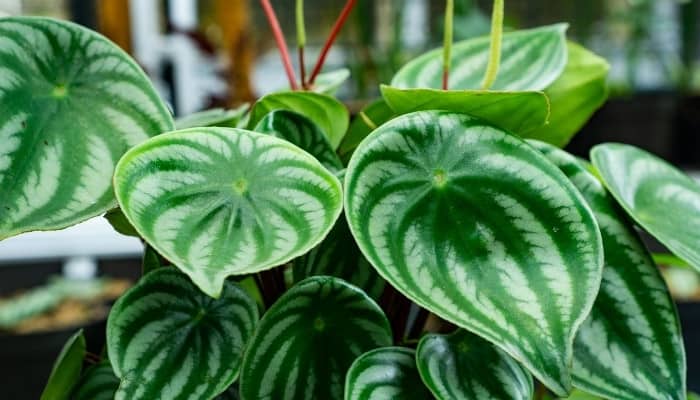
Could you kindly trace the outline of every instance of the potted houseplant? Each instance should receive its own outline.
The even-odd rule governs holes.
[[[171,117],[142,72],[129,57],[99,35],[69,23],[37,18],[0,19],[0,239],[32,230],[59,229],[117,207],[147,246],[144,276],[112,307],[107,326],[107,347],[104,359],[84,369],[85,339],[79,331],[64,345],[42,398],[191,399],[236,398],[248,399],[529,398],[566,397],[576,388],[609,399],[685,399],[686,392],[685,358],[676,309],[657,269],[635,232],[636,223],[690,264],[699,268],[700,187],[664,161],[629,145],[607,144],[594,148],[589,164],[560,149],[605,100],[607,63],[582,47],[566,41],[564,24],[502,34],[503,0],[494,1],[491,36],[452,44],[452,0],[446,2],[444,47],[408,62],[382,90],[382,98],[349,124],[346,108],[316,84],[326,53],[356,1],[348,0],[315,67],[297,81],[270,1],[260,0],[278,41],[291,89],[261,97],[238,122],[242,128],[196,127],[176,131]],[[297,1],[299,53],[303,60],[303,2]]]

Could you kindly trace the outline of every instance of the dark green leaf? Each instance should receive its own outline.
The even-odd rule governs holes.
[[[86,371],[73,393],[71,397],[72,400],[114,400],[116,392],[119,386],[120,381],[115,375],[108,359],[98,364],[93,366]]]
[[[423,384],[416,368],[415,359],[415,350],[401,347],[385,347],[373,350],[362,355],[355,360],[347,373],[344,400],[385,400],[390,399],[413,400],[427,400],[431,399],[430,393]]]
[[[115,231],[123,235],[137,237],[139,237],[139,235],[135,228],[131,224],[119,208],[115,208],[110,210],[105,213],[104,218],[108,221]]]
[[[395,116],[395,112],[391,109],[382,97],[370,103],[363,108],[351,123],[347,133],[343,139],[338,149],[338,152],[344,160],[349,157],[352,151],[358,146],[360,142],[376,128]]]
[[[359,289],[337,278],[329,277],[311,277],[294,286],[269,309],[262,319],[244,357],[240,380],[241,398],[245,400],[270,399],[341,399],[344,392],[344,381],[347,370],[355,359],[363,353],[374,348],[390,345],[392,340],[390,326],[382,311],[375,302]]]
[[[373,132],[357,149],[350,162],[345,182],[345,208],[351,230],[365,256],[388,282],[419,305],[455,324],[476,333],[494,343],[524,365],[552,390],[564,396],[571,388],[570,368],[575,333],[590,311],[599,288],[603,261],[602,244],[596,221],[581,195],[556,166],[519,138],[463,114],[433,111],[408,114],[394,119]]]
[[[107,347],[112,366],[121,383],[115,397],[116,400],[161,399],[181,399],[203,400],[212,399],[229,387],[238,375],[241,360],[246,344],[251,336],[258,318],[258,311],[255,302],[235,284],[226,281],[219,299],[213,299],[203,293],[183,274],[172,268],[163,268],[154,271],[142,277],[140,281],[117,301],[110,312],[107,327]]]
[[[463,330],[459,330],[449,335],[430,334],[423,337],[418,345],[416,358],[421,377],[438,400],[531,400],[533,393],[533,383],[531,375],[507,354],[475,335]]]

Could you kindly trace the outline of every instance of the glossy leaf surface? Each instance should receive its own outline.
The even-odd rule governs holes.
[[[602,245],[596,222],[580,194],[554,165],[519,138],[465,115],[434,111],[409,114],[394,119],[373,132],[357,149],[348,168],[345,184],[345,208],[351,230],[364,254],[386,280],[416,303],[444,318],[491,341],[522,363],[547,386],[559,394],[566,394],[571,388],[570,366],[575,332],[588,314],[598,291],[602,270]]]
[[[475,117],[480,118],[502,128],[526,137],[528,132],[543,126],[547,121],[549,113],[549,104],[545,95],[541,92],[505,92],[466,90],[454,90],[446,91],[434,89],[399,89],[386,86],[381,86],[382,94],[389,105],[397,114],[404,114],[415,111],[428,110],[441,110],[469,114]]]
[[[382,400],[391,399],[414,400],[426,400],[431,399],[430,392],[423,384],[417,370],[415,360],[415,351],[404,347],[385,347],[369,351],[356,359],[347,373],[344,400]]]
[[[309,399],[339,399],[343,397],[345,376],[349,367],[358,356],[374,348],[392,345],[392,336],[388,321],[379,306],[361,290],[337,278],[329,277],[312,277],[294,286],[279,299],[266,313],[260,322],[245,354],[240,379],[241,399],[254,400],[266,398],[284,400]]]
[[[373,299],[378,300],[381,295],[385,285],[384,281],[377,273],[362,254],[356,244],[352,235],[349,230],[346,219],[341,216],[332,230],[321,243],[309,252],[293,261],[293,277],[295,282],[301,281],[311,276],[326,275],[341,278],[365,291]]]
[[[327,168],[334,172],[338,171],[344,167],[324,133],[309,119],[300,114],[293,111],[285,110],[277,110],[269,113],[258,123],[254,130],[257,132],[264,133],[283,139],[297,146],[306,151],[313,156]]]
[[[350,76],[350,71],[346,68],[336,70],[319,74],[316,78],[313,87],[313,91],[331,96],[334,96],[338,90],[347,80]]]
[[[42,393],[40,400],[68,400],[73,388],[79,380],[83,362],[86,352],[86,341],[82,329],[69,338],[62,349],[54,364],[45,388]]]
[[[37,17],[0,18],[0,144],[0,240],[26,231],[62,229],[102,213],[115,206],[111,179],[116,162],[127,149],[154,135],[172,129],[172,119],[144,73],[129,56],[101,35],[72,23]]]
[[[93,366],[87,370],[81,379],[78,385],[71,396],[71,400],[113,400],[120,383],[119,379],[114,375],[110,361],[106,360]]]
[[[264,96],[255,103],[251,115],[248,128],[253,129],[265,115],[272,111],[281,109],[293,111],[303,115],[316,124],[327,136],[334,149],[338,147],[349,125],[349,114],[344,105],[334,98],[327,95],[311,92],[287,92],[274,93]]]
[[[531,400],[533,395],[533,383],[531,375],[508,355],[483,339],[464,330],[459,330],[449,335],[429,334],[421,339],[417,349],[417,365],[422,379],[438,400]]]
[[[255,302],[239,287],[229,282],[225,283],[220,299],[213,299],[203,293],[183,274],[173,268],[164,268],[152,272],[142,277],[139,282],[117,301],[110,312],[107,325],[107,346],[114,373],[122,380],[114,399],[119,400],[157,399],[211,399],[229,387],[238,374],[244,348],[252,334],[258,318],[258,311]]]
[[[277,266],[305,253],[319,243],[331,229],[342,209],[342,195],[340,182],[312,156],[288,142],[268,135],[233,128],[196,128],[161,135],[129,151],[119,163],[115,177],[115,188],[122,210],[142,236],[161,254],[188,275],[205,293],[217,297],[225,279],[229,275],[251,273]]]
[[[653,236],[666,246],[675,254],[700,271],[700,184],[663,160],[643,150],[629,145],[611,143],[595,146],[591,153],[592,161],[609,191],[632,218]]]
[[[179,130],[183,129],[199,127],[238,127],[238,125],[250,108],[249,104],[244,104],[234,109],[215,108],[198,112],[179,118],[175,122],[175,128]]]
[[[567,24],[557,24],[533,29],[510,32],[503,35],[501,59],[497,77],[490,90],[509,91],[543,90],[558,78],[567,63],[567,53],[565,35]],[[455,43],[452,47],[452,57],[449,80],[449,89],[479,89],[488,64],[490,37],[482,37]],[[443,60],[443,52],[441,47],[429,52],[409,62],[398,71],[390,85],[398,88],[440,88],[442,84]]]
[[[549,118],[549,123],[530,132],[526,136],[550,143],[562,148],[580,129],[591,116],[605,101],[608,95],[607,82],[607,77],[609,66],[605,60],[575,43],[569,42],[567,46],[568,50],[568,61],[565,69],[558,79],[545,89],[545,93],[549,99],[551,112]]]
[[[591,314],[578,332],[575,343],[573,371],[574,385],[588,392],[618,400],[647,400],[664,399],[683,400],[685,396],[685,358],[681,333],[675,305],[661,275],[627,217],[597,178],[586,170],[586,166],[566,152],[540,142],[531,142],[564,172],[583,195],[594,212],[602,234],[605,257],[605,264],[600,291]]]

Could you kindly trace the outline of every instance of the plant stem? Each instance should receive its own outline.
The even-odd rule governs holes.
[[[322,68],[328,53],[332,45],[353,8],[357,0],[347,0],[345,5],[336,21],[328,38],[323,47],[316,64],[308,81],[308,86],[312,86],[317,76],[320,72]]]
[[[498,72],[500,62],[504,11],[504,0],[494,0],[491,28],[491,38],[488,64],[485,76],[482,85],[482,90],[487,90],[491,87],[495,80]]]
[[[442,89],[447,91],[449,84],[449,72],[451,61],[451,50],[453,38],[453,26],[454,4],[454,0],[447,0],[445,12],[444,27],[443,56],[443,70]]]
[[[289,81],[290,87],[293,90],[297,90],[298,88],[294,71],[292,67],[290,58],[285,39],[272,5],[270,4],[269,0],[259,0],[262,6],[274,36],[284,67],[287,76]]]
[[[304,50],[306,42],[306,37],[304,15],[304,0],[296,0],[296,18],[297,40],[298,51],[300,70],[301,80],[301,84],[302,88],[306,89],[307,87],[305,67],[304,56]]]

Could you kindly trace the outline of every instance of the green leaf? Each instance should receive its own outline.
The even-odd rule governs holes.
[[[389,105],[397,114],[404,114],[416,111],[429,110],[442,110],[467,114],[486,120],[492,124],[527,138],[527,132],[542,126],[547,122],[549,111],[549,103],[546,96],[541,92],[528,91],[514,92],[504,92],[469,90],[454,90],[446,91],[434,89],[399,89],[383,85],[381,88],[382,94]]]
[[[265,115],[272,111],[281,109],[294,111],[303,115],[315,123],[327,136],[334,150],[338,147],[349,125],[349,117],[348,112],[344,105],[334,98],[326,95],[312,92],[279,92],[264,96],[255,103],[251,115],[248,128],[253,129]]]
[[[700,184],[663,160],[645,151],[630,145],[609,143],[595,146],[591,152],[591,159],[606,187],[625,210],[638,224],[667,247],[672,252],[700,271],[700,194]]]
[[[402,347],[385,347],[372,350],[358,357],[353,363],[347,373],[344,400],[383,400],[390,399],[413,400],[426,400],[431,398],[430,393],[423,384],[416,368],[414,350]]]
[[[144,252],[142,260],[142,274],[144,275],[155,270],[166,266],[161,261],[161,257],[153,247],[145,243],[144,248]]]
[[[337,70],[319,74],[316,78],[312,90],[318,93],[334,96],[338,90],[350,76],[350,71],[346,68],[342,68]]]
[[[533,29],[510,32],[503,35],[501,59],[497,77],[490,90],[517,91],[544,90],[560,76],[567,62],[567,52],[565,34],[568,24],[557,24]],[[487,36],[455,43],[452,48],[452,59],[449,78],[450,89],[480,89],[488,61],[490,38]],[[440,88],[442,84],[443,63],[442,65],[443,49],[439,48],[429,52],[413,60],[402,67],[393,78],[391,85],[398,88]]]
[[[71,400],[113,400],[120,382],[114,373],[109,360],[105,360],[87,370],[71,396]]]
[[[283,139],[297,146],[306,151],[313,156],[331,171],[335,172],[342,169],[343,165],[334,150],[324,133],[309,119],[296,112],[287,110],[276,110],[267,114],[257,125],[254,130],[257,132],[264,133]]]
[[[198,112],[179,118],[175,121],[175,128],[179,130],[183,129],[199,127],[238,127],[241,120],[250,109],[250,105],[246,103],[234,109],[215,108]]]
[[[83,362],[86,352],[86,343],[82,328],[71,336],[65,344],[54,364],[48,380],[40,399],[43,400],[67,400],[74,386],[79,380]]]
[[[458,330],[450,335],[429,334],[423,337],[418,345],[416,361],[422,379],[438,400],[531,400],[533,395],[533,383],[531,375],[509,356],[505,353],[479,337],[463,330]]]
[[[340,279],[331,277],[311,277],[294,286],[279,299],[267,312],[262,319],[244,357],[240,380],[241,398],[245,400],[270,399],[341,399],[344,392],[343,385],[347,369],[358,356],[371,349],[391,345],[392,337],[388,321],[377,304],[361,290]]]
[[[0,239],[30,231],[62,229],[101,214],[116,205],[111,184],[111,179],[116,162],[127,149],[159,133],[172,129],[172,119],[145,74],[129,56],[101,35],[72,23],[37,17],[0,18],[0,144]]]
[[[385,285],[384,281],[369,263],[359,250],[349,229],[345,217],[341,216],[337,221],[333,229],[320,244],[306,254],[293,261],[293,278],[296,283],[308,277],[319,275],[328,275],[343,279],[365,291],[369,296],[376,300],[380,298]]]
[[[574,360],[573,369],[574,385],[588,392],[618,400],[628,400],[685,399],[685,360],[682,335],[675,305],[660,273],[628,219],[596,177],[586,170],[586,166],[569,154],[550,145],[534,141],[530,142],[564,172],[583,195],[596,216],[602,234],[605,263],[600,291],[590,315],[578,332],[574,346]]]
[[[549,123],[530,132],[525,136],[547,142],[562,148],[580,129],[591,116],[605,101],[608,95],[606,80],[609,66],[605,60],[575,43],[567,42],[568,52],[568,62],[562,74],[545,91],[551,106],[551,113],[549,117]]]
[[[142,237],[161,254],[184,272],[207,294],[217,297],[227,276],[251,273],[275,267],[305,253],[319,243],[331,229],[342,210],[342,192],[340,182],[312,156],[286,141],[268,135],[232,128],[195,128],[161,135],[130,150],[118,163],[115,178],[115,190],[122,209]]]
[[[342,158],[348,157],[364,138],[370,134],[375,129],[395,116],[395,112],[391,109],[382,97],[364,106],[351,123],[347,133],[339,146],[338,151]]]
[[[122,296],[113,307],[107,322],[107,347],[112,366],[121,383],[115,396],[115,400],[162,399],[211,399],[228,388],[237,376],[245,346],[252,334],[259,315],[255,302],[237,285],[226,281],[220,299],[213,299],[199,291],[185,275],[172,268],[155,270],[142,277],[139,282]]]
[[[392,120],[375,131],[358,147],[349,165],[345,182],[345,207],[350,228],[361,250],[384,278],[405,295],[429,311],[494,343],[524,365],[541,381],[558,394],[567,394],[571,387],[570,367],[574,334],[591,309],[600,284],[602,269],[602,244],[595,219],[579,193],[561,172],[542,155],[518,138],[466,115],[433,111],[408,114]]]
[[[135,228],[134,228],[123,213],[120,208],[115,208],[110,210],[105,213],[104,218],[108,221],[115,231],[123,235],[137,237],[139,237],[139,235]]]

